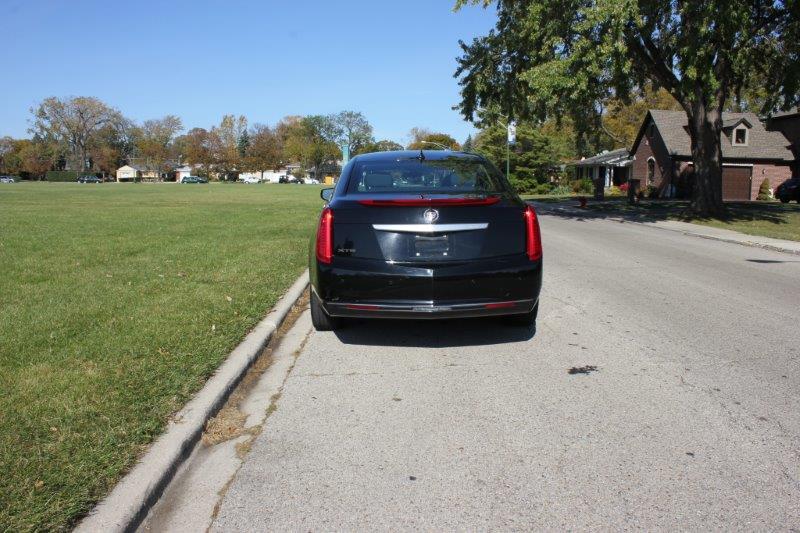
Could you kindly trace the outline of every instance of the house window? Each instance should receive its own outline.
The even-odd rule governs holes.
[[[647,185],[652,184],[654,180],[655,168],[655,162],[653,158],[649,158],[647,162]]]
[[[748,141],[748,129],[745,127],[741,127],[734,130],[734,134],[733,145],[747,145]]]

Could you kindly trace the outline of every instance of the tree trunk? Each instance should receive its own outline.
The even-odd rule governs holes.
[[[692,114],[689,118],[689,130],[691,141],[691,149],[694,168],[694,181],[692,205],[693,211],[702,216],[722,217],[725,213],[725,207],[722,200],[722,159],[720,138],[722,129],[721,113],[719,109],[707,109],[703,103],[694,104]]]

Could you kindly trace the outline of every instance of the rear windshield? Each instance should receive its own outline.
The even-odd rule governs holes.
[[[506,190],[504,177],[493,167],[482,160],[459,157],[449,157],[435,160],[403,159],[392,161],[355,161],[348,183],[348,193],[408,193],[412,194],[423,193],[439,194],[462,193],[498,193]]]

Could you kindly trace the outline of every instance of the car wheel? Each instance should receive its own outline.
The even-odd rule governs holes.
[[[310,305],[312,324],[317,331],[331,331],[341,327],[341,320],[336,317],[332,317],[326,313],[314,291],[311,290]]]
[[[538,314],[539,305],[538,301],[536,305],[531,311],[527,313],[515,315],[509,315],[505,317],[506,321],[509,325],[524,327],[528,328],[535,327]]]

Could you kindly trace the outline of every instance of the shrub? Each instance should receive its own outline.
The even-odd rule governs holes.
[[[550,195],[559,196],[569,196],[572,192],[572,188],[567,185],[558,185],[552,189],[549,193]]]
[[[770,201],[773,197],[773,193],[770,184],[769,179],[765,178],[761,183],[757,197],[757,200],[762,201]]]
[[[609,188],[607,195],[610,196],[621,196],[624,194],[620,187],[616,186],[613,186]]]
[[[572,192],[579,194],[591,194],[594,190],[594,186],[591,180],[585,178],[583,179],[574,181],[572,185]]]
[[[534,188],[533,193],[541,195],[549,194],[553,188],[552,184],[546,182],[537,184]]]
[[[79,175],[78,171],[48,171],[45,176],[45,180],[52,182],[72,182],[76,181]]]
[[[620,184],[619,189],[620,191],[627,194],[627,193],[629,189],[629,183],[627,182]]]

